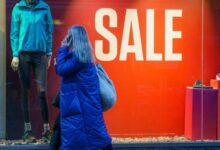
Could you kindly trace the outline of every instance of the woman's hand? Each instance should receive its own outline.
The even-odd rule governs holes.
[[[67,36],[65,36],[65,37],[61,43],[61,47],[69,47],[69,45],[67,41]]]
[[[61,47],[65,47],[70,48],[72,47],[71,43],[72,45],[72,38],[69,32],[65,37],[61,43]]]

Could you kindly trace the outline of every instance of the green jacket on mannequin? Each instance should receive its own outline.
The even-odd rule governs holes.
[[[53,26],[53,22],[49,6],[42,0],[39,0],[37,4],[35,5],[31,5],[27,4],[25,0],[22,0],[16,4],[13,9],[12,13],[10,37],[13,56],[14,57],[18,57],[20,51],[42,52],[44,52],[48,55],[52,55],[52,38]]]

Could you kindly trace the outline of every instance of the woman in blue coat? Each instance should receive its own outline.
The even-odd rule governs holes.
[[[62,43],[61,48],[58,49],[58,53],[56,61],[56,73],[63,78],[62,79],[60,94],[60,101],[61,123],[61,149],[64,150],[108,150],[112,150],[111,142],[111,138],[108,133],[105,124],[103,116],[100,96],[99,89],[99,83],[94,62],[92,51],[86,30],[81,26],[74,26],[70,28],[69,33],[65,38]]]

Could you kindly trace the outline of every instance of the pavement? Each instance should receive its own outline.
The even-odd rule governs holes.
[[[220,150],[220,143],[219,141],[213,142],[201,141],[199,142],[165,142],[147,143],[114,143],[113,146],[114,150]],[[48,149],[48,145],[46,144],[31,144],[27,145],[16,145],[0,146],[0,150],[46,150]]]

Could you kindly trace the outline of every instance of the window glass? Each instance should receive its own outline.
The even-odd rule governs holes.
[[[107,72],[114,84],[117,92],[117,98],[115,106],[104,114],[105,121],[109,132],[115,143],[121,140],[117,138],[149,138],[150,141],[158,140],[167,141],[201,140],[210,139],[214,140],[218,137],[217,130],[212,130],[218,128],[217,116],[218,112],[217,104],[218,100],[218,82],[215,75],[219,72],[218,54],[219,18],[220,2],[213,0],[183,0],[179,1],[167,0],[140,0],[136,1],[124,0],[119,1],[115,0],[63,0],[61,1],[49,0],[44,1],[50,6],[53,21],[54,33],[53,31],[52,58],[51,65],[48,70],[47,81],[47,94],[49,110],[49,121],[51,129],[59,112],[59,110],[52,105],[52,101],[59,91],[61,79],[56,74],[54,63],[54,58],[56,58],[57,51],[69,28],[74,25],[83,25],[87,30],[92,45],[96,63],[101,63]],[[6,72],[7,76],[6,81],[6,102],[7,114],[6,118],[8,139],[21,139],[24,132],[24,109],[22,99],[22,90],[18,72],[14,72],[11,67],[11,62],[13,58],[10,43],[10,37],[12,13],[12,8],[20,1],[14,0],[6,1],[6,24],[7,28],[6,37]],[[32,128],[35,133],[37,138],[41,138],[43,130],[43,120],[41,114],[41,105],[36,87],[37,83],[32,69],[30,75],[29,111]],[[29,22],[28,20],[19,24],[24,24]]]

